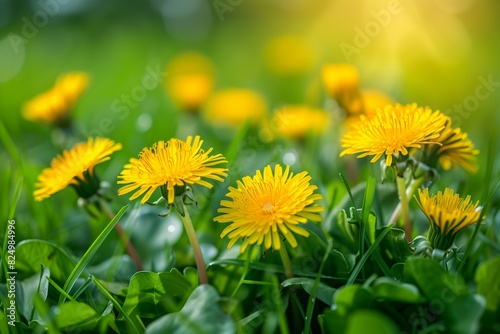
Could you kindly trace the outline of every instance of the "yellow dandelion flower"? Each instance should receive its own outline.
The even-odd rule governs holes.
[[[280,109],[275,112],[272,119],[272,124],[275,128],[277,133],[283,137],[299,139],[304,138],[309,133],[314,133],[318,134],[324,132],[328,126],[329,120],[328,114],[326,111],[319,109],[314,109],[307,106],[298,105],[296,106],[287,106]]]
[[[23,117],[31,121],[38,121],[59,126],[65,125],[69,120],[69,113],[74,106],[76,102],[86,88],[89,81],[89,75],[83,72],[70,72],[62,75],[58,78],[54,87],[47,91],[38,95],[31,100],[25,103],[23,107]]]
[[[251,244],[264,244],[265,249],[273,248],[279,251],[282,243],[280,233],[289,242],[292,247],[297,247],[297,242],[293,234],[294,233],[307,237],[309,233],[298,224],[305,224],[308,220],[315,221],[320,221],[321,217],[318,213],[324,210],[314,202],[323,199],[321,195],[313,193],[318,188],[308,182],[312,179],[306,171],[293,175],[287,165],[284,171],[280,165],[275,165],[274,173],[269,165],[264,168],[263,174],[258,170],[253,178],[248,176],[237,182],[238,188],[230,187],[227,196],[232,200],[222,200],[218,212],[222,214],[213,220],[220,223],[232,223],[223,230],[221,238],[228,236],[230,240],[228,249],[232,247],[239,238],[244,239],[240,252],[244,252],[247,246]]]
[[[431,141],[439,136],[449,118],[437,110],[433,112],[429,107],[419,107],[415,104],[408,105],[404,106],[398,104],[387,106],[374,116],[369,118],[362,114],[360,122],[354,123],[341,140],[344,151],[341,152],[340,157],[349,154],[360,154],[358,158],[374,155],[371,162],[375,162],[385,154],[387,167],[392,164],[393,154],[397,157],[408,155],[408,148],[419,148],[424,144],[430,144],[435,142]]]
[[[358,70],[352,64],[345,64],[330,64],[323,66],[322,73],[323,84],[330,97],[336,100],[340,107],[346,112],[347,116],[359,114],[363,112],[363,105],[359,89],[360,83]]]
[[[172,99],[182,110],[190,112],[198,112],[211,93],[213,88],[214,78],[214,71],[211,61],[203,55],[195,52],[185,52],[175,57],[168,65],[166,69],[165,88]]]
[[[249,120],[255,125],[265,118],[267,114],[267,106],[263,97],[255,91],[247,89],[226,89],[215,94],[208,100],[205,116],[208,122],[217,125],[227,126],[237,128]]]
[[[420,208],[430,221],[429,239],[434,248],[445,250],[452,245],[455,234],[460,230],[470,225],[478,223],[480,219],[481,212],[478,200],[474,205],[471,201],[470,195],[463,199],[452,190],[447,187],[444,192],[439,191],[437,195],[430,196],[428,187],[422,191],[421,189],[418,190],[419,200],[414,196]]]
[[[284,35],[272,39],[267,43],[264,53],[266,64],[272,72],[281,75],[299,75],[308,72],[311,68],[314,62],[314,56],[312,48],[308,45],[307,41],[297,36],[289,35]]]
[[[212,189],[212,184],[203,179],[211,179],[223,182],[222,176],[227,176],[227,168],[212,167],[228,161],[220,154],[210,156],[212,148],[205,151],[201,148],[203,142],[198,135],[194,139],[190,135],[186,141],[173,138],[166,142],[160,141],[149,148],[144,148],[139,155],[139,159],[132,158],[117,178],[121,179],[116,183],[126,185],[118,190],[119,196],[134,191],[136,192],[130,197],[131,201],[143,195],[142,204],[146,203],[156,189],[160,188],[163,197],[167,200],[169,204],[173,204],[176,193],[175,188],[187,185],[198,184]]]
[[[454,169],[459,165],[469,172],[472,173],[476,173],[478,169],[478,166],[476,162],[476,157],[479,153],[479,150],[475,149],[473,143],[468,137],[467,133],[463,133],[460,128],[451,128],[448,121],[448,125],[438,138],[434,141],[443,145],[442,146],[438,146],[436,150],[436,154],[443,169],[448,170],[453,167]]]
[[[109,157],[112,153],[121,149],[122,145],[106,138],[89,138],[87,142],[78,144],[69,150],[64,151],[62,155],[60,155],[53,159],[49,168],[44,169],[38,177],[38,181],[35,186],[37,188],[34,192],[35,200],[40,201],[47,198],[65,188],[69,185],[73,186],[81,198],[88,198],[95,194],[99,188],[99,181],[94,172],[95,165],[110,159]]]

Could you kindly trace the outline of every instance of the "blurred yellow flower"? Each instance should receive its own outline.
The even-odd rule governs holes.
[[[324,132],[328,126],[329,122],[329,116],[327,112],[321,109],[315,109],[302,105],[293,105],[291,106],[286,106],[279,109],[274,113],[271,123],[274,127],[277,133],[283,137],[299,139],[304,138],[309,133],[314,133],[318,134]]]
[[[212,91],[214,82],[214,73],[213,66],[210,60],[200,53],[190,52],[186,52],[176,56],[166,67],[165,88],[172,99],[182,110],[190,112],[198,112],[200,108],[206,101]]]
[[[212,148],[205,151],[201,148],[203,142],[198,135],[194,138],[189,135],[186,141],[173,138],[166,142],[160,141],[149,148],[144,148],[139,155],[139,159],[132,158],[118,177],[118,184],[126,184],[117,192],[120,196],[135,191],[129,200],[133,200],[144,195],[141,201],[142,205],[148,200],[156,189],[160,188],[162,196],[172,205],[177,191],[184,189],[186,185],[198,184],[212,189],[212,185],[202,178],[206,178],[224,182],[222,176],[227,176],[227,168],[212,167],[228,161],[220,154],[210,156]]]
[[[360,92],[360,80],[357,68],[350,64],[344,63],[338,64],[328,64],[323,66],[322,73],[323,84],[330,97],[336,100],[338,104],[346,113],[347,117],[359,114],[363,112],[363,105]]]
[[[265,48],[265,59],[267,67],[274,73],[280,75],[298,75],[303,74],[311,70],[314,62],[314,54],[309,44],[303,39],[297,36],[285,35],[271,39],[267,44]]]
[[[447,187],[444,192],[438,191],[437,195],[430,196],[428,187],[422,191],[421,189],[418,190],[419,200],[414,196],[415,199],[420,208],[430,221],[429,239],[433,247],[439,249],[446,250],[452,245],[455,234],[460,230],[468,226],[478,223],[480,219],[481,212],[478,200],[474,205],[471,201],[470,195],[463,199],[452,190]]]
[[[388,105],[394,104],[396,102],[386,94],[380,91],[376,90],[370,90],[361,90],[361,97],[363,105],[364,113],[369,117],[370,117],[377,113],[379,109],[384,109]]]
[[[122,145],[106,138],[89,138],[87,142],[78,144],[69,150],[64,151],[62,155],[60,155],[53,159],[49,168],[44,169],[38,177],[38,181],[35,186],[37,188],[34,192],[35,200],[40,201],[56,193],[70,185],[74,187],[81,198],[88,198],[97,193],[99,186],[99,180],[94,172],[95,166],[100,163],[109,160],[112,153],[121,149]]]
[[[22,112],[25,119],[32,121],[38,121],[58,126],[65,126],[69,120],[69,113],[74,106],[76,102],[88,85],[89,81],[89,77],[87,73],[81,72],[70,72],[62,75],[58,78],[53,88],[45,92],[38,95],[24,104]]]
[[[218,125],[233,127],[238,127],[243,124],[248,120],[253,124],[257,124],[265,118],[267,114],[267,107],[266,102],[260,94],[250,89],[226,89],[216,93],[208,100],[205,116],[208,122]]]
[[[276,165],[274,171],[269,165],[264,168],[263,174],[258,170],[253,178],[248,176],[237,182],[238,188],[230,187],[227,196],[232,200],[222,200],[218,212],[222,214],[213,220],[220,223],[232,223],[222,231],[221,238],[228,236],[230,240],[228,250],[240,239],[244,239],[240,252],[244,252],[248,245],[257,243],[259,245],[264,244],[265,249],[273,248],[278,251],[282,245],[282,236],[286,239],[292,247],[297,247],[297,242],[294,233],[307,237],[310,233],[297,225],[307,223],[308,220],[315,221],[321,221],[321,217],[318,213],[323,211],[323,207],[319,206],[314,202],[322,199],[321,194],[313,194],[317,187],[309,183],[311,178],[306,171],[293,175],[287,165],[284,171],[280,165]]]
[[[434,149],[441,165],[446,170],[451,168],[455,168],[459,165],[469,172],[472,173],[476,173],[478,169],[478,166],[476,162],[476,157],[479,153],[479,150],[475,149],[472,141],[468,138],[467,133],[463,133],[460,128],[451,128],[449,121],[447,126],[440,136],[434,140],[434,141],[443,145],[438,147],[434,145],[428,149]]]
[[[436,142],[431,141],[439,136],[449,118],[437,110],[433,112],[429,107],[418,107],[415,103],[407,105],[389,105],[372,117],[361,115],[360,121],[352,125],[348,132],[341,139],[343,150],[340,155],[341,156],[348,154],[360,154],[357,158],[374,155],[371,162],[375,162],[385,154],[386,158],[386,165],[390,166],[392,163],[393,156],[408,155],[408,148],[419,148],[424,144],[431,144]]]

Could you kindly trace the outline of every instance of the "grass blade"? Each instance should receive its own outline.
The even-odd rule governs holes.
[[[118,311],[119,312],[120,312],[135,331],[136,333],[140,333],[140,332],[137,328],[132,320],[128,315],[123,309],[116,299],[112,296],[102,284],[99,280],[94,277],[92,277],[93,282],[94,282],[99,289],[111,302]]]
[[[77,264],[69,276],[63,288],[68,294],[72,288],[77,280],[83,272],[92,259],[108,235],[118,222],[128,208],[129,206],[128,204],[123,206],[120,210],[106,227],[96,239],[85,253]],[[61,294],[58,303],[61,304],[65,301],[66,297]]]
[[[320,267],[310,294],[309,298],[306,312],[304,330],[304,334],[308,334],[310,329],[312,319],[312,315],[314,308],[316,297],[317,292],[319,285],[322,271],[330,253],[333,247],[333,243],[331,239],[329,239],[326,251],[321,263]]]
[[[1,120],[0,122],[0,139],[3,143],[7,151],[11,158],[18,168],[22,168],[22,160],[19,151],[16,147],[12,138],[5,127],[5,126]]]
[[[348,285],[352,284],[361,270],[368,258],[376,249],[379,245],[380,243],[390,231],[392,229],[393,225],[393,224],[386,226],[383,231],[369,248],[360,260],[356,265],[351,274],[346,284],[347,285]]]
[[[2,263],[1,268],[2,270],[0,274],[0,281],[4,274],[6,278],[7,277],[6,273],[10,271],[7,269],[6,254],[7,250],[9,235],[9,230],[13,228],[13,231],[15,231],[15,224],[11,225],[10,223],[13,218],[16,210],[23,182],[23,178],[20,177],[16,185],[9,212],[8,219],[6,226],[2,249],[2,256],[0,260]]]

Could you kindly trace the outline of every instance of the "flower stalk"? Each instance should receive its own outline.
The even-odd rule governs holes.
[[[294,276],[293,270],[290,258],[287,250],[285,245],[282,244],[279,250],[279,252],[281,259],[282,260],[286,278],[293,278]]]
[[[409,202],[406,190],[405,180],[404,176],[400,176],[398,175],[396,179],[397,183],[397,187],[400,200],[401,207],[402,221],[402,226],[404,230],[406,235],[407,241],[412,241],[412,230],[410,218]]]
[[[200,284],[207,284],[208,282],[206,270],[204,261],[200,245],[197,238],[189,213],[184,203],[183,204],[181,200],[179,205],[181,205],[183,214],[180,214],[182,223],[183,223],[185,229],[192,247],[195,259],[199,274]],[[178,210],[179,214],[182,211]]]

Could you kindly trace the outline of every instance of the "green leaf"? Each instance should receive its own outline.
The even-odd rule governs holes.
[[[77,264],[69,275],[64,285],[63,290],[69,293],[72,288],[77,280],[83,272],[94,256],[108,235],[118,222],[125,212],[128,209],[129,205],[124,205],[111,221],[105,228],[88,249]],[[63,303],[67,297],[61,294],[59,300],[59,304]]]
[[[435,300],[434,303],[433,308],[442,307],[444,310],[444,318],[446,322],[446,329],[448,333],[461,334],[478,333],[480,328],[480,320],[485,308],[486,302],[482,296],[478,295],[469,295],[467,296],[459,296],[448,303],[442,302],[438,305]]]
[[[318,316],[318,321],[321,328],[321,332],[326,334],[343,333],[345,329],[347,317],[338,313],[338,311],[334,311],[330,309],[326,309],[324,313]]]
[[[284,281],[280,284],[283,288],[288,287],[300,287],[310,294],[314,285],[315,280],[308,278],[301,278],[297,277],[295,278],[291,278]],[[336,289],[322,283],[319,283],[317,292],[316,297],[326,304],[331,305],[333,301],[333,297]]]
[[[316,277],[319,268],[324,256],[324,254],[327,250],[327,244],[324,239],[315,233],[310,233],[309,237],[297,236],[297,241],[300,246],[302,255],[298,256],[295,256],[292,262],[293,264],[294,272],[297,276]],[[330,247],[329,250],[329,255],[326,261],[325,268],[328,268],[328,274],[331,275],[343,277],[347,276],[349,272],[349,268],[346,259],[342,253]]]
[[[58,334],[59,332],[58,328],[55,322],[54,311],[56,308],[51,309],[44,299],[40,295],[36,294],[34,297],[34,305],[36,312],[40,315],[41,321],[34,320],[29,323],[29,327],[32,328],[42,327],[46,329],[48,333],[53,334]]]
[[[349,222],[348,217],[346,211],[342,209],[338,213],[336,219],[333,223],[334,227],[330,230],[330,234],[335,238],[341,240],[343,244],[347,247],[350,252],[354,254],[358,252],[359,248],[359,242],[358,244],[359,234],[359,229],[357,225]]]
[[[386,300],[391,301],[416,304],[425,302],[425,298],[421,295],[417,287],[413,285],[405,283],[398,282],[391,279],[387,277],[380,277],[373,283],[372,287],[375,297]]]
[[[127,328],[127,333],[133,330],[134,333],[139,333],[138,327],[128,315],[124,311],[122,307],[118,302],[109,292],[99,280],[92,276],[92,280],[97,287],[101,292],[108,300],[118,311],[125,319]],[[103,313],[104,316],[106,313],[106,308]],[[114,317],[113,319],[113,326],[115,326],[116,328],[114,321]],[[119,330],[116,331],[119,332]],[[108,306],[109,308],[109,303]]]
[[[9,318],[8,320],[4,312],[0,308],[0,333],[9,333],[9,327],[8,323],[10,320]]]
[[[155,318],[166,313],[179,310],[193,290],[193,285],[177,269],[173,269],[167,273],[140,272],[136,273],[132,278],[127,292],[127,296],[123,305],[123,311],[133,318],[137,316],[149,318]]]
[[[80,330],[84,328],[88,330],[92,329],[95,325],[94,320],[96,320],[99,316],[93,308],[86,304],[81,302],[72,301],[59,305],[56,312],[56,317],[55,321],[59,329],[65,329],[74,330],[78,329]]]
[[[395,334],[400,333],[399,329],[393,321],[385,315],[377,311],[371,310],[358,310],[350,315],[348,319],[345,334],[363,334],[367,333],[374,334],[390,334],[394,333]]]
[[[500,255],[490,260],[481,264],[478,268],[475,275],[475,280],[477,284],[478,288],[477,292],[482,295],[486,298],[486,309],[494,312],[499,309],[500,301]]]
[[[378,247],[381,242],[390,231],[393,226],[389,225],[383,228],[383,232],[379,235],[375,241],[369,248],[362,257],[353,270],[347,282],[347,284],[351,284],[354,282],[365,263],[370,255],[374,252],[378,251]],[[392,274],[389,269],[389,271],[388,275],[392,275]],[[378,259],[378,261],[382,261],[383,263],[383,259]]]
[[[466,288],[462,279],[457,276],[453,276],[445,271],[439,264],[428,258],[408,258],[405,264],[405,280],[418,286],[428,300],[439,300],[446,299],[448,295],[453,295],[457,296],[466,293]]]
[[[216,333],[220,334],[231,333],[235,333],[236,329],[232,318],[221,310],[219,303],[221,299],[215,288],[209,285],[201,285],[196,288],[190,296],[182,310],[176,313],[168,314],[151,323],[147,328],[146,333],[151,334],[162,334],[166,333],[173,334],[181,334],[188,333],[207,334]]]
[[[333,309],[337,311],[341,315],[347,315],[351,311],[361,307],[362,308],[369,308],[373,303],[374,296],[370,288],[366,288],[360,285],[354,284],[356,285],[348,285],[344,286],[337,290],[334,296],[334,302],[331,307]]]
[[[39,294],[42,299],[45,300],[48,294],[49,283],[47,279],[50,275],[50,270],[44,267],[42,271],[24,280],[16,282],[16,306],[20,314],[30,322],[33,320],[40,320],[40,317],[34,309],[34,301],[35,295]]]
[[[401,229],[397,228],[393,228],[386,238],[382,241],[380,246],[383,251],[381,253],[386,260],[393,264],[398,263],[404,263],[408,257],[414,254],[408,243],[406,237],[405,232]],[[377,229],[376,233],[377,237],[382,231],[382,229]]]
[[[74,262],[68,254],[60,247],[50,242],[42,240],[25,240],[18,243],[16,250],[16,267],[17,271],[27,275],[32,275],[40,271],[42,265],[50,270],[51,279],[52,278],[57,281],[64,282],[74,268]]]
[[[280,273],[284,274],[284,270],[282,265],[275,265],[270,263],[256,262],[250,262],[248,266],[250,269],[262,271],[269,273]],[[233,265],[237,266],[244,267],[246,262],[245,260],[235,259],[225,259],[213,261],[208,264],[207,269],[213,266],[222,266]],[[298,276],[311,277],[316,277],[316,274],[312,272],[303,270],[294,270],[294,274]],[[321,278],[337,280],[339,278],[333,276],[321,275]],[[332,250],[332,254],[334,253],[338,256],[343,258],[342,254],[336,250]]]

